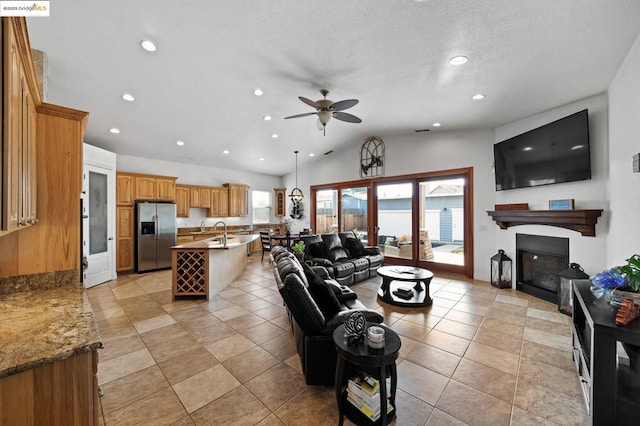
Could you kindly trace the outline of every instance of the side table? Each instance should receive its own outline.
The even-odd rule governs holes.
[[[398,357],[401,344],[400,338],[394,331],[383,325],[379,324],[367,323],[367,328],[371,325],[382,327],[385,331],[385,348],[375,349],[369,347],[364,339],[351,344],[345,336],[345,328],[342,324],[334,330],[333,339],[336,346],[337,358],[335,385],[336,397],[339,413],[339,425],[343,426],[344,416],[356,424],[387,425],[396,417],[395,400],[397,381],[397,373],[395,361]],[[356,407],[347,401],[347,392],[348,380],[361,371],[365,372],[379,381],[380,409],[380,416],[376,422],[372,421]],[[388,400],[393,408],[387,416],[387,398],[386,379],[389,375],[391,379],[391,387]]]

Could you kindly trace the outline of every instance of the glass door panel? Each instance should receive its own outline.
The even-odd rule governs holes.
[[[420,225],[419,223],[420,241],[419,260],[424,261],[454,265],[464,265],[465,261],[464,250],[464,213],[465,179],[460,178],[422,180],[419,184]]]
[[[412,250],[413,196],[413,185],[410,181],[406,183],[380,184],[376,185],[377,203],[377,244],[384,253],[385,258],[393,258],[413,260]],[[368,244],[374,245],[372,241]]]
[[[338,214],[337,209],[338,191],[333,189],[329,190],[320,190],[316,192],[316,217],[314,233],[320,233],[337,232],[338,228]]]
[[[342,199],[340,229],[342,231],[353,231],[357,238],[361,239],[364,245],[368,245],[368,209],[367,205],[368,191],[367,187],[359,187],[355,188],[347,188],[341,190],[341,201]]]

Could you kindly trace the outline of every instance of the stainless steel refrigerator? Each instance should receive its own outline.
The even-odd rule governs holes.
[[[140,272],[171,267],[171,247],[176,245],[176,236],[177,232],[176,219],[176,205],[171,203],[140,202],[136,204],[136,253],[135,262],[137,271]]]

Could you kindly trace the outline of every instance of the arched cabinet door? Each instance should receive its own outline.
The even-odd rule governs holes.
[[[284,217],[286,214],[286,188],[274,188],[274,217]]]

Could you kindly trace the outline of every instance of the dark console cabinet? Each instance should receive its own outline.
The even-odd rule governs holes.
[[[573,358],[581,380],[582,388],[591,424],[595,425],[614,424],[635,424],[640,408],[640,319],[636,319],[625,326],[616,326],[615,319],[617,308],[609,304],[605,297],[597,299],[590,290],[591,283],[587,280],[580,280],[574,283],[573,318]]]

